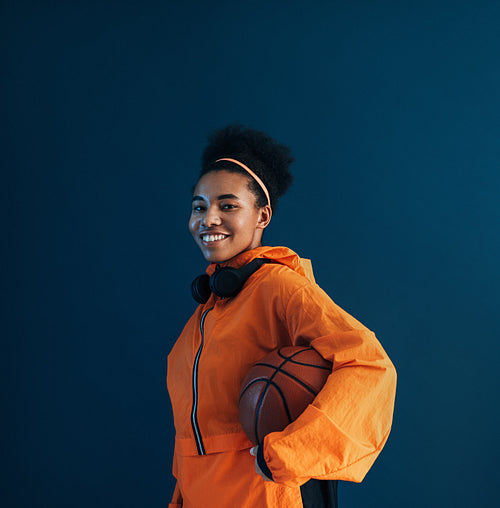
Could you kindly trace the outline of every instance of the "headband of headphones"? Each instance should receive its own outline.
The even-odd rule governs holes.
[[[268,259],[257,258],[240,268],[224,267],[217,266],[215,271],[209,278],[208,274],[203,274],[195,278],[191,284],[192,296],[198,303],[203,304],[207,302],[212,292],[219,297],[234,297],[240,292],[248,278],[260,268],[264,264],[272,262]]]

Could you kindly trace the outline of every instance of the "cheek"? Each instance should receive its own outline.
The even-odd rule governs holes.
[[[197,224],[199,220],[200,219],[194,218],[196,217],[191,216],[188,223],[188,228],[190,232],[193,236],[195,235],[198,228],[197,229]]]
[[[247,216],[239,220],[237,224],[234,224],[234,229],[238,232],[238,236],[240,240],[245,242],[253,238],[255,231],[255,222],[252,217]]]

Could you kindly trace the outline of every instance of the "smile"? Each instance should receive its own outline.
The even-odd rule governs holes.
[[[219,241],[224,239],[228,237],[230,235],[218,234],[205,234],[201,236],[202,241],[206,243],[209,243]]]

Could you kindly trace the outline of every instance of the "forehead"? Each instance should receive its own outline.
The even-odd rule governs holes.
[[[216,196],[227,194],[232,194],[241,199],[248,199],[254,197],[249,188],[250,178],[242,174],[222,170],[220,171],[213,171],[202,176],[198,182],[194,190],[194,195],[198,195],[212,199]]]

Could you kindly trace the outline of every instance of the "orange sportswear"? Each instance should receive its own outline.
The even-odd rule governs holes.
[[[168,357],[167,383],[172,405],[176,432],[173,471],[177,483],[170,507],[197,508],[302,508],[300,486],[310,479],[361,481],[384,446],[391,428],[396,385],[396,373],[393,365],[373,333],[334,303],[314,281],[310,264],[286,247],[259,247],[241,254],[221,265],[239,268],[256,258],[272,259],[272,263],[264,265],[250,277],[239,294],[232,298],[221,298],[212,294],[207,303],[199,306],[186,325]],[[274,481],[266,482],[254,471],[255,458],[248,452],[252,446],[239,423],[238,400],[242,380],[252,365],[274,349],[287,345],[310,345],[333,364],[332,372],[322,390],[301,416],[284,430],[266,435],[263,445],[264,457]],[[209,276],[216,268],[212,263],[207,269]]]

